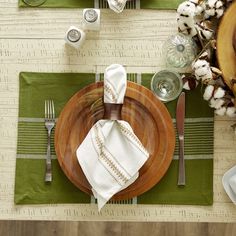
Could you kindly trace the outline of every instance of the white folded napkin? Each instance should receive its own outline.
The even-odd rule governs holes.
[[[149,154],[134,133],[131,127],[127,122],[120,120],[99,120],[91,129],[76,152],[77,158],[84,173],[92,188],[93,193],[98,202],[99,211],[111,197],[134,182],[138,177],[138,172],[149,156]],[[126,72],[123,66],[117,64],[113,64],[106,69],[104,77],[104,103],[121,104],[123,103],[127,85],[127,77]]]
[[[110,10],[111,9],[117,13],[121,13],[125,7],[127,0],[107,0],[109,5]]]

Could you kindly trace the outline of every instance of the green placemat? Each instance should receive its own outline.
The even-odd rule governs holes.
[[[20,74],[19,108],[18,135],[15,184],[15,204],[22,204],[64,203],[87,203],[94,202],[94,198],[85,194],[75,187],[65,176],[57,162],[54,147],[54,137],[52,134],[52,154],[54,155],[53,166],[53,181],[51,185],[45,184],[44,181],[45,161],[47,140],[47,134],[44,124],[44,100],[49,99],[53,99],[55,104],[56,116],[58,117],[60,112],[71,96],[88,84],[93,83],[98,76],[102,81],[103,75],[88,74],[48,73],[34,73],[24,72]],[[182,188],[177,186],[178,166],[178,162],[176,158],[178,155],[178,141],[177,141],[174,159],[168,171],[162,180],[154,187],[149,191],[139,197],[125,201],[125,203],[152,204],[187,204],[208,205],[212,204],[213,200],[213,135],[214,129],[213,112],[202,98],[200,88],[186,94],[186,113],[185,136],[186,179],[187,181],[186,186]],[[128,74],[128,79],[135,82],[140,81],[141,76],[141,84],[149,88],[152,74],[145,74],[138,76],[135,74]],[[175,114],[176,101],[167,104],[167,107],[173,118]]]
[[[46,8],[93,8],[94,6],[95,0],[47,0],[45,3],[37,7]],[[179,4],[185,0],[140,0],[140,5],[141,9],[176,9]],[[101,8],[108,8],[108,4],[107,4],[106,0],[98,0],[99,6]],[[19,0],[19,7],[29,7],[29,6],[25,4],[23,0]],[[135,6],[135,4],[131,4],[127,3],[127,8],[131,8]]]

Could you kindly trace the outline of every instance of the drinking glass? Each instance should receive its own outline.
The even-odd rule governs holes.
[[[151,88],[154,93],[161,101],[166,102],[171,101],[177,98],[181,92],[183,87],[183,84],[181,76],[177,73],[173,71],[167,70],[163,70],[158,72],[152,77],[151,84]]]
[[[24,3],[30,6],[34,7],[42,5],[45,1],[46,3],[46,0],[23,0]]]

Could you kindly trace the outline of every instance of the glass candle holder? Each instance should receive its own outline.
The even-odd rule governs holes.
[[[184,34],[178,33],[180,34],[173,35],[167,39],[167,40],[163,45],[163,54],[165,58],[167,67],[178,68],[183,68],[189,66],[193,62],[197,55],[197,48],[196,44],[190,36],[182,35]]]
[[[163,70],[153,75],[151,82],[151,89],[154,93],[160,100],[164,102],[168,102],[173,100],[177,98],[181,92],[183,87],[183,83],[181,77],[178,73],[168,70]]]

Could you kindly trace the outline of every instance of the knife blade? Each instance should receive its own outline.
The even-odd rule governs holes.
[[[184,132],[185,114],[185,92],[182,92],[178,99],[176,111],[176,125],[178,134],[179,144],[179,164],[178,181],[178,185],[183,186],[185,185],[185,170],[184,151]]]

